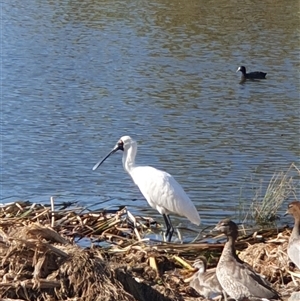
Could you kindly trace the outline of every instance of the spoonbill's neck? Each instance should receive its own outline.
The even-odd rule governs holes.
[[[137,145],[134,141],[129,148],[124,150],[123,156],[122,160],[124,169],[130,174],[133,169],[135,166],[135,159],[137,151]]]

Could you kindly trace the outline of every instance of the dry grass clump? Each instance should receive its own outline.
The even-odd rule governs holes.
[[[278,217],[277,213],[283,202],[287,200],[291,197],[296,198],[296,192],[299,187],[299,181],[300,171],[293,162],[288,169],[284,173],[283,171],[275,173],[272,177],[265,191],[263,191],[262,185],[257,189],[255,191],[255,195],[250,206],[249,210],[246,214],[244,220],[253,220],[256,224],[263,225],[267,225],[273,223]]]
[[[0,297],[5,298],[42,301],[55,300],[84,300],[88,301],[97,300],[103,300],[107,301],[122,300],[134,301],[135,299],[124,291],[119,282],[112,277],[111,271],[103,260],[100,253],[90,252],[70,243],[51,228],[35,224],[26,225],[18,230],[12,223],[11,228],[6,224],[8,231],[5,233],[2,229],[0,232],[0,256],[1,260],[0,279]]]
[[[120,253],[110,254],[110,261],[112,265],[115,265],[115,271],[117,279],[121,282],[126,290],[131,292],[135,296],[137,300],[149,300],[172,301],[195,300],[188,298],[194,295],[188,293],[188,284],[183,280],[195,270],[190,267],[190,270],[183,268],[182,263],[183,262],[188,265],[187,257],[191,260],[196,256],[193,253],[189,254],[183,259],[170,254],[167,252],[160,252],[153,247],[148,249],[148,251],[144,251],[141,249],[133,249],[125,254]],[[143,295],[138,292],[144,292]]]
[[[267,239],[265,243],[257,243],[249,246],[239,253],[239,257],[253,267],[255,271],[266,277],[282,295],[282,297],[289,297],[293,291],[300,291],[300,279],[295,278],[292,280],[289,263],[290,261],[287,254],[288,239],[291,231],[286,229],[281,233],[278,234],[276,238]]]
[[[281,232],[279,236],[276,240],[274,239],[267,243],[257,243],[249,246],[244,250],[239,253],[239,257],[246,262],[252,266],[257,272],[262,274],[269,279],[272,283],[279,282],[284,284],[292,280],[287,271],[289,264],[287,253],[288,238],[283,236]]]

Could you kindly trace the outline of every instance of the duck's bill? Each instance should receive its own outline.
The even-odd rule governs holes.
[[[239,72],[241,70],[240,66],[236,71],[237,72]]]
[[[116,152],[120,149],[118,143],[104,158],[97,163],[96,163],[92,169],[93,171],[97,169],[107,158]]]

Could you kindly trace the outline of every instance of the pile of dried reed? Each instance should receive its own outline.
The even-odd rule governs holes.
[[[47,207],[27,202],[21,202],[3,206],[0,210],[0,287],[0,297],[12,300],[36,300],[40,301],[65,300],[138,300],[177,301],[194,300],[197,295],[188,285],[187,279],[193,274],[194,270],[191,265],[197,256],[208,257],[209,267],[215,266],[222,250],[224,237],[209,237],[216,243],[207,243],[205,236],[196,243],[184,244],[172,244],[141,240],[145,231],[150,231],[150,219],[134,216],[122,208],[117,212],[97,211],[89,212],[81,208],[66,209],[62,203],[59,209],[54,211]],[[295,284],[291,279],[286,252],[289,229],[278,229],[262,230],[253,234],[245,230],[237,243],[240,257],[269,279],[286,301],[292,291],[300,289],[296,277]],[[82,248],[74,243],[74,239],[87,237],[95,241],[105,242],[105,248],[92,243],[89,248]]]
[[[0,230],[0,256],[1,260],[0,279],[0,297],[5,298],[27,300],[77,300],[81,298],[88,301],[97,300],[123,300],[134,301],[135,299],[126,292],[112,274],[100,252],[85,250],[73,244],[49,227],[34,223],[27,225],[15,227],[13,223],[9,225],[6,220],[6,231]]]
[[[114,211],[98,210],[91,211],[85,208],[74,206],[74,204],[68,203],[56,204],[56,208],[54,211],[54,201],[51,197],[51,207],[46,205],[37,204],[33,204],[27,201],[22,201],[0,206],[0,225],[2,229],[6,229],[6,222],[10,226],[12,222],[17,226],[22,226],[37,222],[42,225],[49,225],[60,234],[78,241],[82,238],[90,238],[91,241],[107,241],[120,245],[125,246],[132,243],[132,241],[140,240],[140,236],[146,231],[151,231],[149,226],[157,225],[151,218],[143,217],[135,217],[124,207]]]
[[[277,237],[268,239],[262,243],[257,243],[249,246],[239,254],[240,258],[249,264],[259,273],[265,276],[276,287],[278,291],[281,291],[282,296],[287,298],[295,291],[300,291],[300,273],[298,273],[298,277],[294,278],[293,268],[290,267],[287,252],[288,241],[291,230],[286,229],[277,235]]]

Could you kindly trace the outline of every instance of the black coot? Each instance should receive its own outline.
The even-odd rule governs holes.
[[[265,79],[267,74],[267,73],[257,71],[255,72],[246,73],[246,68],[244,66],[240,66],[237,70],[236,72],[241,71],[242,75],[242,78],[245,79]]]

